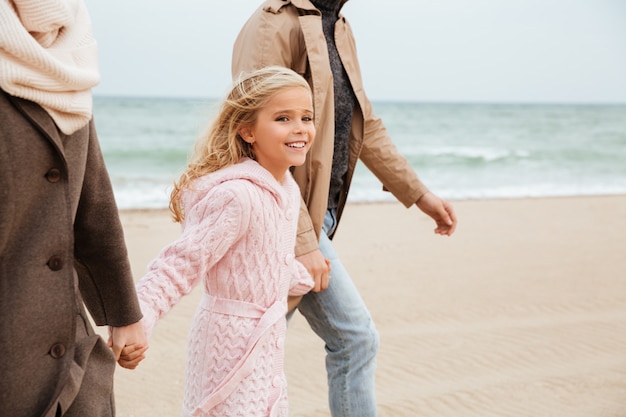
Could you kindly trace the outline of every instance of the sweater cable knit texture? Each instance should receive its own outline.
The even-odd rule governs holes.
[[[247,159],[242,162],[196,180],[192,189],[183,194],[185,217],[181,237],[164,248],[148,267],[149,271],[136,286],[144,315],[143,324],[149,336],[159,319],[200,282],[204,293],[190,328],[183,416],[288,416],[286,385],[283,366],[287,295],[300,295],[311,289],[313,282],[303,265],[295,260],[294,251],[300,196],[298,187],[288,171],[283,183],[279,184],[273,176],[254,161]]]

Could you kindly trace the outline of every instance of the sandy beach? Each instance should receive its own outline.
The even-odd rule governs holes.
[[[433,234],[434,223],[416,208],[406,209],[398,203],[349,205],[334,242],[373,316],[381,336],[377,373],[377,392],[380,416],[423,417],[626,417],[626,196],[454,201],[460,225],[452,238]],[[198,288],[157,325],[146,359],[135,372],[118,368],[115,381],[118,416],[123,417],[159,417],[180,416],[184,373],[186,335],[199,298]],[[323,344],[297,314],[288,329],[286,363],[292,417],[329,416]],[[121,212],[135,278],[140,279],[148,263],[164,245],[179,236],[179,225],[172,223],[165,210]]]

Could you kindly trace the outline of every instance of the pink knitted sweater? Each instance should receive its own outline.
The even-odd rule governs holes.
[[[157,321],[198,284],[202,284],[204,295],[193,319],[188,340],[188,350],[183,416],[288,416],[288,408],[283,363],[286,326],[287,296],[304,294],[313,286],[312,279],[302,264],[295,260],[294,251],[300,196],[297,185],[288,171],[283,184],[279,184],[273,176],[254,161],[247,159],[240,163],[196,180],[191,191],[187,191],[183,197],[185,220],[180,238],[164,248],[149,266],[149,271],[136,286],[144,317],[142,322],[149,336]]]

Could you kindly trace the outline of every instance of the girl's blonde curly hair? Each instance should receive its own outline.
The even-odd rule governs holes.
[[[255,157],[251,144],[244,141],[239,133],[242,127],[254,125],[258,112],[276,93],[285,88],[300,87],[310,90],[308,83],[297,73],[287,68],[278,66],[269,66],[241,75],[222,104],[217,116],[210,125],[206,133],[200,136],[197,140],[187,168],[175,184],[171,193],[169,205],[173,220],[181,223],[185,217],[181,202],[183,190],[190,189],[194,180],[205,175],[234,164],[246,157],[254,159]]]

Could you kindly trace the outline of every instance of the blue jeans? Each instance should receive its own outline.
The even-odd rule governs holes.
[[[331,234],[336,226],[334,211],[329,210],[326,215],[322,234],[320,240],[320,250],[331,263],[331,279],[327,290],[317,293],[311,292],[304,296],[298,308],[316,334],[325,342],[330,408],[333,417],[373,417],[377,415],[374,376],[376,364],[376,355],[379,344],[379,336],[369,312],[351,278],[339,259],[327,234]]]

